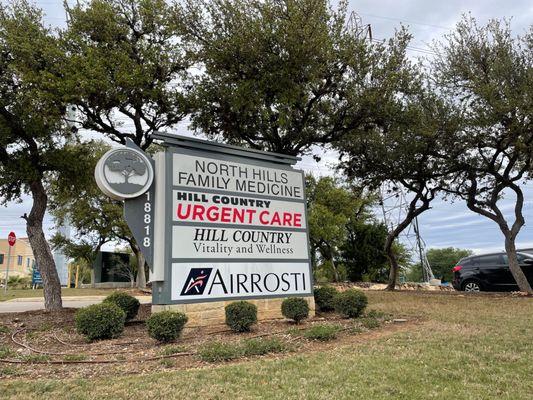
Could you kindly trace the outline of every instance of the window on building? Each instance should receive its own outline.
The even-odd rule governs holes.
[[[26,267],[29,268],[30,266],[30,260],[31,262],[30,258],[27,258],[27,260]]]
[[[0,254],[0,264],[3,264],[4,262],[4,254]]]
[[[22,265],[23,261],[23,257],[19,255],[17,261],[17,265]]]

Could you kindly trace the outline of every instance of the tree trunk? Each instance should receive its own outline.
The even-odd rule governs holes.
[[[334,261],[333,257],[330,257],[331,264],[333,269],[335,282],[339,282],[340,281],[340,277]]]
[[[402,221],[391,231],[388,234],[384,249],[390,263],[389,281],[386,290],[395,290],[399,272],[399,265],[393,249],[394,240],[400,235],[402,231],[410,225],[413,220],[423,212],[429,209],[429,206],[434,197],[434,191],[425,194],[421,191],[416,193],[415,197],[410,202],[407,213]],[[418,201],[423,202],[418,208],[417,205]]]
[[[137,262],[137,287],[141,289],[147,288],[146,287],[146,281],[145,266],[146,260],[144,255],[140,249],[136,244],[135,244],[131,246],[136,256]]]
[[[387,237],[384,250],[386,255],[389,260],[390,265],[389,278],[388,284],[385,290],[390,290],[392,291],[396,289],[397,277],[398,279],[399,266],[393,248],[394,241],[396,237],[396,232],[394,231],[388,234]]]
[[[91,277],[91,288],[95,288],[95,274],[94,265],[91,269],[90,273]]]
[[[29,216],[25,216],[27,235],[37,264],[40,270],[43,282],[45,309],[48,311],[56,311],[62,309],[61,287],[59,278],[50,248],[43,232],[42,225],[47,206],[47,196],[41,181],[35,181],[30,184],[30,190],[32,194],[33,204]]]
[[[511,272],[520,290],[529,294],[533,294],[532,288],[525,275],[519,265],[517,257],[516,250],[515,241],[510,232],[504,232],[505,238],[505,245],[506,253],[508,258],[509,266]]]

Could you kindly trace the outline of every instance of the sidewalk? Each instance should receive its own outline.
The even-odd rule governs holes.
[[[33,298],[19,298],[7,300],[0,303],[0,313],[12,313],[39,310],[44,310],[44,298],[40,297]],[[62,296],[64,308],[79,308],[94,304],[100,303],[107,296]],[[139,300],[141,304],[151,304],[151,296],[134,296]]]

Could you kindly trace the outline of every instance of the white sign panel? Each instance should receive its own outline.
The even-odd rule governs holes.
[[[283,259],[296,259],[301,260],[308,259],[307,232],[295,231],[283,231],[257,230],[242,228],[220,228],[185,226],[173,226],[172,258],[206,258],[210,259],[233,258],[245,259],[249,258],[268,259],[278,258]]]
[[[296,199],[304,199],[304,194],[302,174],[296,171],[277,169],[247,164],[179,154],[173,154],[173,182],[174,186],[208,189],[226,192],[239,192],[245,194],[271,196]]]
[[[174,190],[173,195],[173,220],[181,222],[194,222],[200,224],[206,223],[217,224],[235,224],[253,226],[295,228],[306,228],[304,203],[278,200],[269,200],[247,197]]]
[[[302,295],[311,293],[311,282],[308,263],[204,263],[172,263],[172,289],[171,300],[192,301],[203,299],[246,298],[246,297]]]

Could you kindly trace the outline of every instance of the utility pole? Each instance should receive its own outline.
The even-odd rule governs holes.
[[[8,285],[9,268],[11,256],[11,246],[8,247],[7,263],[5,277],[4,293],[7,293]]]
[[[406,194],[401,187],[396,187],[391,189],[390,185],[382,185],[380,192],[380,204],[383,215],[383,220],[389,231],[398,225],[405,215],[409,207]],[[428,282],[435,278],[428,260],[425,254],[425,244],[420,233],[418,218],[415,218],[408,227],[401,233],[399,238],[403,238],[402,243],[407,246],[411,252],[419,256],[422,272],[424,282]]]
[[[8,285],[9,271],[9,267],[11,256],[12,247],[15,245],[16,241],[16,236],[14,232],[10,232],[8,236],[8,250],[7,263],[5,277],[4,293],[7,293]]]

